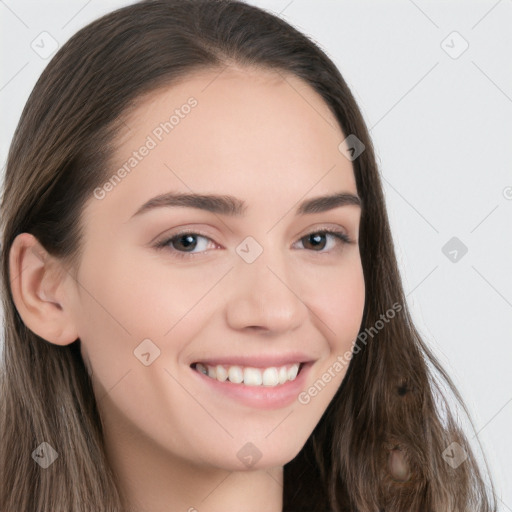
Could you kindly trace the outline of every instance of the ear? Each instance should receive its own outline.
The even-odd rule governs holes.
[[[10,250],[9,259],[9,269],[11,289],[15,305],[25,325],[33,332],[45,340],[58,345],[66,345],[72,343],[79,337],[72,316],[70,297],[66,294],[70,288],[65,285],[72,277],[57,259],[51,256],[47,252],[33,235],[28,233],[21,233],[14,240]]]

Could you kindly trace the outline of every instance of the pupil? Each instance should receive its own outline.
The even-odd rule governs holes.
[[[313,245],[313,246],[318,248],[318,244],[322,242],[319,241],[323,238],[324,238],[324,235],[318,234],[314,234],[309,236],[310,239],[314,240]]]
[[[186,234],[188,235],[183,235],[183,236],[179,238],[179,242],[181,243],[185,240],[184,246],[190,249],[192,245],[193,246],[192,249],[193,249],[195,245],[194,236],[190,234]]]

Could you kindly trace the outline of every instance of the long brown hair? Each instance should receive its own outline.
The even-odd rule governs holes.
[[[331,109],[345,135],[354,134],[366,149],[353,163],[357,189],[363,203],[359,241],[366,288],[366,299],[359,341],[339,390],[297,457],[284,466],[284,511],[455,511],[496,511],[494,488],[482,475],[478,461],[444,394],[447,389],[470,418],[457,389],[417,332],[409,314],[394,251],[380,178],[369,134],[352,93],[332,61],[311,40],[279,18],[261,9],[233,0],[159,0],[136,3],[113,12],[84,27],[61,48],[43,72],[26,103],[9,151],[1,206],[4,343],[0,385],[0,508],[3,512],[122,511],[122,500],[105,454],[101,424],[91,382],[80,353],[79,339],[64,348],[43,340],[25,326],[13,302],[10,283],[9,252],[15,236],[23,232],[32,233],[47,251],[73,268],[79,260],[83,242],[81,211],[96,187],[108,180],[108,164],[123,117],[145,93],[170,86],[197,69],[221,69],[231,64],[262,67],[296,75],[312,87]],[[57,448],[59,459],[44,471],[30,455],[44,441]],[[399,450],[408,466],[407,477],[397,478],[390,469],[390,457]],[[456,467],[445,460],[451,445],[463,451],[465,460]],[[378,328],[383,316],[395,303],[402,306],[384,328]]]

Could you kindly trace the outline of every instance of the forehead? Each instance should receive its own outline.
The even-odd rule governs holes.
[[[283,209],[289,201],[290,206],[304,197],[335,191],[357,192],[351,163],[340,153],[338,146],[345,137],[326,103],[310,86],[296,76],[271,70],[228,68],[202,71],[187,76],[171,86],[157,90],[139,99],[136,106],[125,118],[125,128],[120,134],[110,168],[111,175],[123,166],[127,169],[122,180],[108,195],[108,202],[128,217],[143,199],[169,191],[208,193],[227,193],[243,198],[249,202],[279,199]]]

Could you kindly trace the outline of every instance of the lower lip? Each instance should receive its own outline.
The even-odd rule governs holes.
[[[302,367],[295,380],[273,387],[269,386],[248,386],[244,384],[237,384],[226,381],[222,382],[207,376],[200,372],[191,368],[191,371],[203,382],[213,390],[236,401],[237,402],[252,408],[267,409],[276,409],[283,408],[290,405],[295,401],[302,390],[312,363],[305,363]]]

